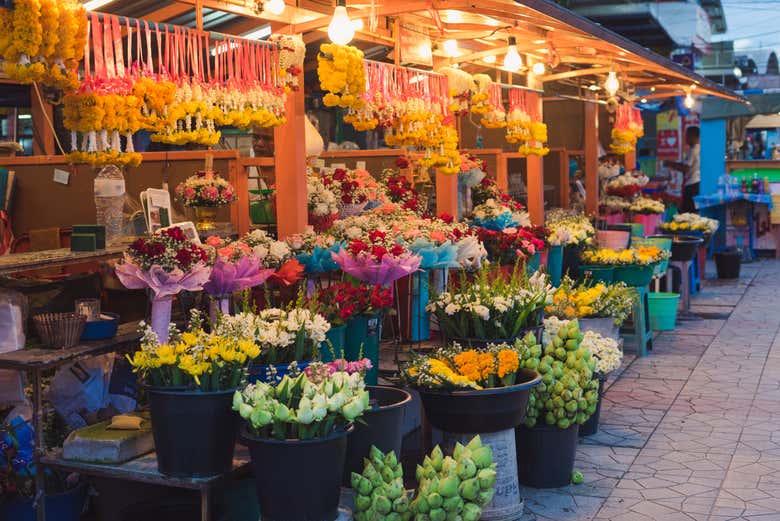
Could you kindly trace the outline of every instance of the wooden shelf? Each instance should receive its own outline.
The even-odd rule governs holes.
[[[88,262],[102,261],[121,258],[126,248],[126,244],[119,246],[111,246],[104,249],[91,252],[73,252],[67,248],[10,254],[0,256],[0,275],[6,275],[26,271],[59,267]]]
[[[43,349],[39,348],[23,349],[4,353],[0,353],[0,369],[29,370],[40,370],[52,368],[81,359],[112,352],[122,348],[136,345],[140,338],[137,321],[120,325],[116,336],[112,338],[98,341],[85,342],[71,348],[61,349]]]

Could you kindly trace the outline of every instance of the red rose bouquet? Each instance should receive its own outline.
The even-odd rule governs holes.
[[[317,291],[309,301],[314,311],[322,315],[333,325],[337,326],[343,324],[353,317],[360,315],[369,315],[380,312],[392,306],[393,298],[391,290],[378,285],[361,284],[347,281],[328,286]]]
[[[537,252],[544,248],[544,241],[538,238],[529,228],[506,228],[502,230],[491,230],[484,228],[476,227],[471,230],[484,246],[490,259],[497,261],[502,265],[514,265],[518,260],[525,261],[529,259]]]
[[[380,230],[373,230],[368,232],[366,236],[349,241],[346,248],[330,254],[343,271],[366,283],[387,285],[396,280],[417,270],[422,259],[403,246],[394,242],[392,235]]]

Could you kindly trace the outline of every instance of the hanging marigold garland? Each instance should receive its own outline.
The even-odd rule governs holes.
[[[495,108],[491,102],[491,95],[490,90],[493,84],[493,80],[486,74],[476,74],[473,76],[474,88],[471,98],[471,103],[470,110],[472,114],[486,114]]]
[[[350,108],[360,103],[360,95],[366,91],[366,75],[363,60],[363,52],[354,46],[329,43],[320,45],[320,51],[318,55],[318,73],[321,89],[328,92],[323,98],[323,103],[328,107],[338,106],[344,108]]]
[[[549,149],[544,145],[547,141],[547,126],[539,118],[538,109],[533,106],[538,104],[528,102],[528,92],[519,88],[509,88],[509,111],[506,117],[506,138],[507,142],[520,145],[518,151],[521,155],[526,156],[534,155],[543,157],[549,153]]]
[[[488,99],[487,106],[489,109],[480,120],[481,124],[487,128],[503,128],[507,126],[507,114],[503,102],[503,96],[502,85],[493,83],[488,86]]]
[[[611,133],[612,141],[609,148],[616,154],[623,155],[634,150],[638,139],[644,135],[643,122],[640,110],[629,103],[624,103],[617,106],[615,123]]]
[[[83,56],[86,39],[87,22],[84,7],[76,0],[15,0],[12,8],[0,7],[0,57],[3,61],[3,72],[11,79],[24,83],[37,83],[62,90],[71,90],[78,87],[77,65]]]
[[[85,78],[78,91],[65,95],[63,111],[65,127],[71,131],[71,152],[66,155],[74,163],[134,165],[140,164],[141,156],[133,148],[133,134],[141,130],[151,131],[151,141],[179,145],[193,143],[208,146],[216,145],[222,135],[217,127],[230,126],[241,128],[277,126],[285,122],[285,87],[292,85],[296,70],[294,64],[287,64],[282,76],[277,45],[238,39],[213,40],[208,34],[190,29],[123,20],[127,39],[122,38],[123,26],[117,17],[93,14],[89,22],[91,39],[85,61]]]

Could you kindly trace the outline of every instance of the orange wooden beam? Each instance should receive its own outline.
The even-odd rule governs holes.
[[[457,218],[458,214],[458,175],[441,174],[437,169],[436,176],[436,197],[437,215],[448,214]]]
[[[634,171],[637,167],[637,160],[636,149],[634,149],[624,155],[624,165],[627,171]]]
[[[294,234],[305,232],[308,225],[307,204],[305,125],[305,113],[303,88],[288,94],[286,107],[287,117],[286,124],[276,128],[274,133],[275,157],[279,158],[275,168],[277,215],[277,231],[279,240]]]
[[[559,204],[561,208],[568,208],[570,204],[570,190],[569,167],[569,153],[564,149],[559,156],[559,181],[560,185]]]
[[[599,204],[598,154],[598,104],[585,101],[584,106],[585,116],[584,120],[585,176],[586,204],[586,210],[587,214],[592,216],[598,214]],[[588,94],[589,97],[593,97],[593,94]]]
[[[499,154],[497,158],[496,179],[497,187],[504,192],[508,192],[508,185],[507,156],[504,154]]]
[[[32,106],[31,110],[33,131],[33,154],[40,155],[52,155],[56,153],[55,148],[55,138],[53,128],[53,106],[43,100],[39,90],[34,85],[30,87]]]
[[[530,218],[533,225],[544,225],[544,192],[543,159],[539,156],[529,156],[526,160],[527,183],[526,181],[528,197],[527,204]],[[537,93],[529,92],[527,99],[530,104],[535,104],[539,107],[535,112],[541,116],[542,112],[542,105],[541,96]]]

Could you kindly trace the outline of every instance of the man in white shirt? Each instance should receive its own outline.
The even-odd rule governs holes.
[[[683,200],[681,212],[695,212],[694,197],[699,194],[700,180],[700,132],[699,127],[691,126],[686,128],[686,142],[688,149],[684,163],[671,162],[667,164],[683,172]]]

